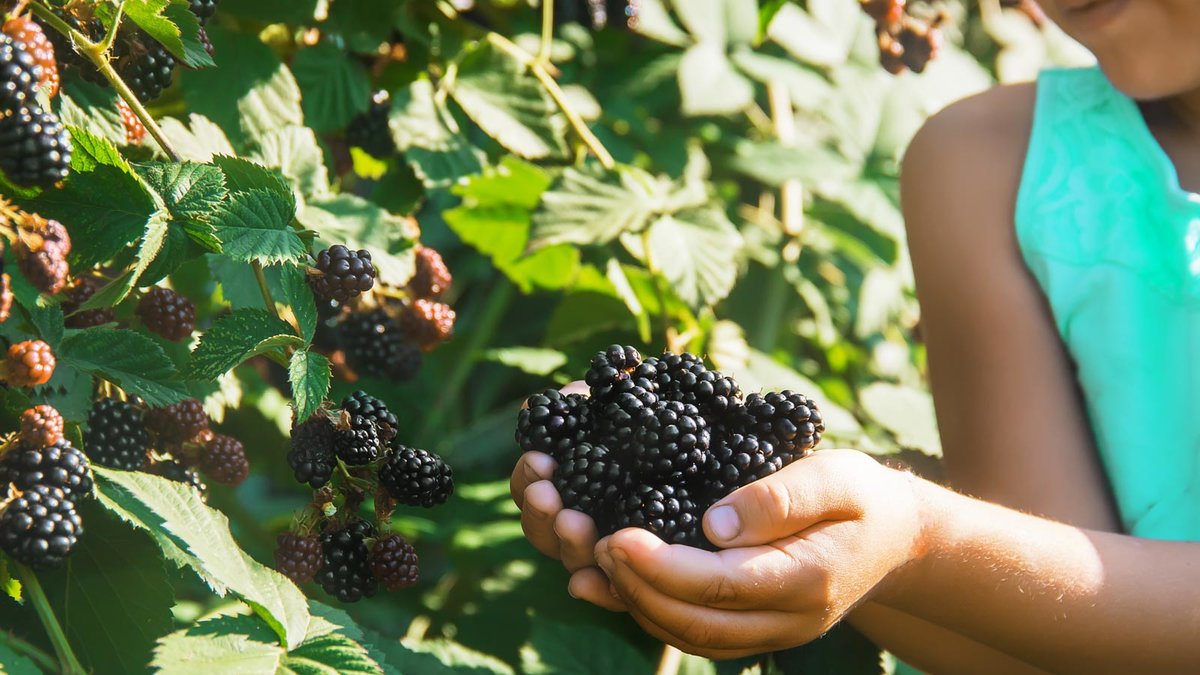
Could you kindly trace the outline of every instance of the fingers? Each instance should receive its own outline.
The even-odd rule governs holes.
[[[798,461],[778,472],[742,488],[721,500],[707,511],[704,520],[705,533],[713,543],[724,548],[762,545],[798,533],[822,521],[854,519],[861,514],[853,487],[856,474],[878,465],[868,457],[856,451],[826,450]]]
[[[537,550],[546,555],[556,559],[560,557],[560,550],[558,536],[554,530],[554,523],[558,515],[562,510],[562,501],[551,482],[543,480],[529,485],[523,492],[521,516],[522,529],[526,537]]]
[[[610,581],[598,567],[588,567],[575,572],[571,577],[568,586],[568,591],[571,596],[591,603],[608,610],[617,612],[628,611],[625,603],[611,591]]]
[[[555,533],[559,540],[559,556],[567,570],[572,572],[595,565],[594,550],[598,535],[594,520],[584,513],[570,509],[563,509],[556,516],[553,527]]]
[[[553,458],[543,453],[533,452],[526,452],[519,459],[510,478],[510,494],[514,502],[519,508],[523,508],[524,491],[531,484],[543,480],[550,480],[557,465]]]

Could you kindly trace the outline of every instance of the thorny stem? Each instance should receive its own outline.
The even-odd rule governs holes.
[[[41,649],[10,633],[6,632],[0,632],[0,644],[4,644],[14,651],[24,655],[35,661],[44,670],[48,672],[55,670],[58,666],[55,659]]]
[[[73,675],[82,675],[86,672],[73,651],[60,624],[55,616],[47,598],[35,574],[27,567],[14,561],[14,565],[25,589],[50,639],[58,658],[61,672]]]
[[[125,4],[125,0],[121,0],[118,4],[112,26],[107,33],[99,46],[100,50],[104,55],[108,55],[111,51],[112,46],[115,40],[123,15]]]

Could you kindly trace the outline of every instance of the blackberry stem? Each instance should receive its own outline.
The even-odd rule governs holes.
[[[56,669],[58,665],[54,658],[39,648],[12,634],[7,632],[0,632],[0,644],[4,644],[13,650],[13,651],[26,656],[36,662],[44,671],[51,672]]]
[[[48,635],[58,658],[61,672],[71,675],[85,675],[85,671],[72,649],[61,626],[54,613],[36,575],[25,565],[12,561],[20,579]]]
[[[123,17],[124,7],[127,0],[120,0],[117,6],[114,20],[112,25],[102,41],[98,46],[102,54],[106,57],[111,51],[111,49],[117,35],[118,29]]]
[[[554,28],[554,4],[553,0],[542,0],[542,26],[541,39],[536,59],[537,63],[549,63],[551,54]]]

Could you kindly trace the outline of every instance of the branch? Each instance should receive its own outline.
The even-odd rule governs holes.
[[[59,622],[55,616],[47,598],[36,576],[27,566],[14,562],[14,564],[23,586],[50,639],[58,658],[61,672],[71,675],[84,675],[85,671],[72,649]]]

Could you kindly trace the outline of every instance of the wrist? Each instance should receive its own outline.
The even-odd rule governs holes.
[[[914,513],[915,521],[906,560],[883,579],[877,587],[873,599],[881,604],[896,607],[903,606],[905,597],[923,587],[921,579],[934,559],[953,511],[946,503],[946,497],[949,493],[945,488],[920,478],[909,472],[902,472],[910,497],[909,504]]]

